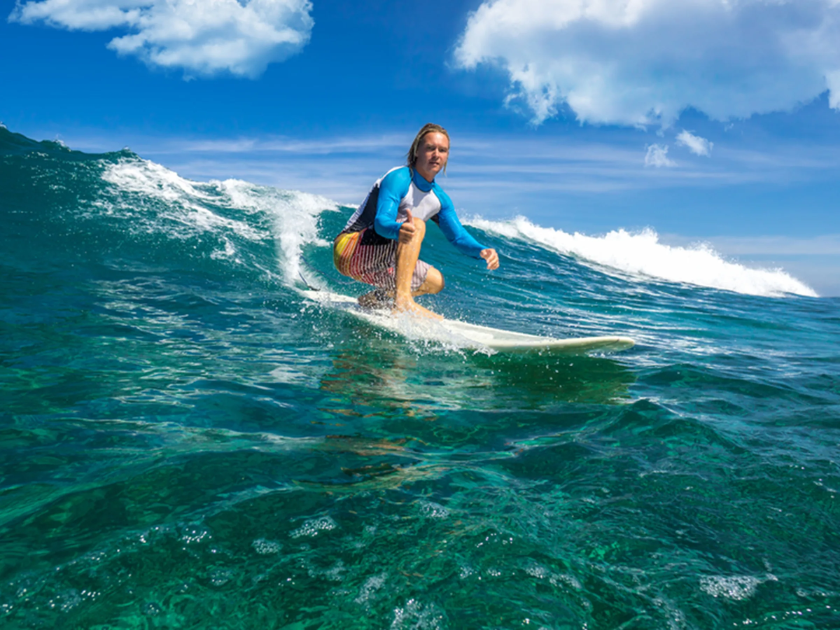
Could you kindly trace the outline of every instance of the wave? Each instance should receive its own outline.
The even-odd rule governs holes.
[[[701,243],[690,247],[669,246],[660,242],[658,234],[650,228],[634,234],[623,229],[611,231],[603,236],[591,236],[538,226],[523,216],[512,220],[500,222],[475,217],[465,222],[469,225],[508,238],[526,240],[553,251],[604,267],[606,271],[618,271],[642,281],[655,278],[671,282],[690,284],[757,296],[776,297],[792,294],[811,297],[819,297],[813,289],[781,269],[755,269],[734,261],[727,260],[709,245]]]
[[[237,260],[239,252],[234,240],[259,241],[274,238],[281,279],[287,284],[296,284],[301,271],[303,250],[306,245],[327,246],[318,230],[320,213],[339,210],[339,204],[322,196],[296,191],[287,191],[233,179],[203,183],[193,182],[156,163],[131,156],[108,165],[102,176],[103,180],[119,188],[121,208],[135,213],[137,198],[162,202],[149,227],[166,228],[170,236],[181,237],[199,231],[211,231],[221,238],[221,247],[213,256]],[[616,271],[633,279],[646,281],[652,278],[760,296],[777,297],[791,294],[818,297],[813,289],[781,269],[757,269],[726,259],[706,243],[688,247],[670,246],[660,242],[658,234],[651,228],[634,234],[621,228],[599,237],[539,226],[524,217],[502,222],[473,217],[466,224],[504,237],[524,239],[556,252],[602,267],[602,271]],[[230,215],[231,209],[240,214]]]
[[[278,189],[235,179],[196,182],[182,177],[170,169],[125,150],[96,156],[75,151],[52,141],[37,142],[3,128],[0,132],[0,153],[9,156],[28,154],[39,157],[25,160],[35,171],[8,172],[12,182],[24,177],[33,177],[46,188],[67,190],[79,199],[72,213],[106,225],[115,222],[115,229],[136,234],[151,234],[177,244],[179,251],[247,267],[292,286],[298,283],[306,246],[328,247],[322,227],[335,221],[324,214],[339,211],[341,206],[332,200],[313,194]],[[537,225],[522,216],[509,221],[494,221],[477,217],[465,222],[473,227],[508,238],[523,239],[549,251],[573,257],[571,264],[588,264],[610,274],[641,282],[656,279],[760,296],[777,297],[791,294],[818,297],[813,289],[781,269],[754,268],[725,258],[706,243],[688,247],[665,245],[653,229],[634,233],[619,229],[597,237]],[[136,241],[142,248],[151,245],[147,239]],[[20,193],[21,204],[28,197]]]
[[[107,166],[101,178],[116,188],[116,193],[107,201],[98,204],[108,214],[130,218],[145,231],[165,232],[169,237],[185,239],[205,233],[213,235],[218,241],[217,249],[211,256],[242,262],[242,243],[257,243],[274,238],[281,279],[290,286],[299,277],[303,247],[308,244],[329,245],[318,236],[318,220],[323,211],[338,211],[338,205],[326,198],[302,192],[281,190],[234,179],[202,183],[191,181],[156,163],[130,156]]]

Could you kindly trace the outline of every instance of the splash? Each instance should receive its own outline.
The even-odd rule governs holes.
[[[318,225],[320,214],[325,211],[338,211],[339,207],[336,203],[323,197],[307,193],[281,190],[252,184],[239,180],[227,180],[219,184],[235,206],[270,217],[273,224],[273,231],[280,265],[285,282],[290,285],[296,284],[300,274],[303,248],[307,243],[326,247],[330,244],[318,237]]]
[[[117,188],[117,196],[109,199],[103,205],[108,213],[140,221],[139,226],[146,231],[166,231],[174,238],[185,239],[200,233],[210,232],[235,234],[246,240],[259,241],[266,236],[245,222],[226,216],[214,210],[213,206],[233,206],[230,202],[219,195],[212,184],[203,184],[186,180],[163,166],[150,161],[133,158],[124,158],[106,168],[101,178]]]
[[[307,244],[327,245],[317,235],[319,215],[325,211],[338,211],[338,205],[320,196],[294,191],[284,191],[235,179],[202,183],[188,180],[161,165],[131,156],[106,166],[101,178],[114,187],[117,193],[96,204],[108,214],[130,219],[132,228],[150,232],[164,232],[170,237],[182,240],[202,234],[211,234],[219,240],[219,249],[213,256],[241,262],[236,242],[259,242],[274,238],[282,278],[288,284],[294,284],[299,275],[303,247]]]
[[[244,262],[240,249],[247,242],[274,241],[281,280],[290,286],[297,283],[301,272],[303,251],[306,244],[329,245],[317,235],[321,213],[340,209],[335,202],[313,194],[278,189],[233,179],[203,183],[191,181],[156,163],[130,155],[107,165],[101,177],[118,191],[98,204],[108,213],[130,217],[130,228],[163,233],[181,240],[211,233],[219,245],[212,257]],[[791,294],[816,297],[815,291],[783,270],[752,268],[738,262],[726,259],[706,243],[684,248],[663,244],[654,230],[636,233],[618,229],[602,236],[591,236],[538,226],[523,216],[501,223],[477,218],[468,222],[472,226],[510,238],[526,239],[554,251],[641,279],[656,278],[671,282],[684,283],[747,294],[773,297]]]
[[[781,269],[756,269],[725,259],[708,244],[700,244],[690,247],[669,246],[660,242],[657,233],[650,229],[637,233],[631,233],[623,229],[612,231],[603,236],[589,236],[578,233],[570,234],[560,230],[538,226],[521,216],[509,221],[499,222],[476,218],[469,221],[469,225],[504,237],[526,239],[562,254],[569,255],[634,276],[654,277],[671,282],[685,283],[759,296],[777,297],[789,294],[817,297],[816,291]]]

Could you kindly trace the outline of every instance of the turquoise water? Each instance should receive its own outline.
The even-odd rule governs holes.
[[[444,345],[379,330],[345,313],[306,303],[296,290],[300,270],[315,284],[353,295],[363,290],[333,272],[327,242],[352,211],[323,198],[240,182],[193,183],[129,152],[89,156],[53,143],[37,143],[0,128],[0,610],[2,628],[840,628],[840,351],[840,300],[820,298],[781,271],[755,272],[704,250],[657,250],[645,235],[625,235],[626,248],[604,236],[588,240],[519,222],[472,221],[474,233],[500,251],[503,268],[492,274],[457,253],[432,229],[423,256],[445,272],[448,288],[425,304],[451,317],[549,336],[619,334],[634,337],[639,346],[621,354],[587,357],[509,356]],[[669,272],[693,281],[653,274],[646,254],[669,255]]]

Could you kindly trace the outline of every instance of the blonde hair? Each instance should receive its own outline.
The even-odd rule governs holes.
[[[451,144],[451,140],[447,131],[439,125],[432,123],[426,123],[417,134],[406,156],[406,164],[412,169],[416,169],[417,155],[421,143],[425,136],[432,132],[442,133]],[[448,163],[448,156],[442,172],[446,173],[446,167]]]

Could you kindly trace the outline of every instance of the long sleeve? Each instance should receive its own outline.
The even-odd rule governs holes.
[[[471,235],[466,230],[462,225],[459,220],[450,199],[446,193],[437,188],[436,192],[441,202],[441,209],[438,215],[435,217],[445,237],[462,253],[468,256],[479,258],[482,250],[487,248],[482,245]]]
[[[407,194],[411,181],[410,173],[408,168],[403,167],[393,171],[386,176],[380,184],[374,226],[375,232],[381,236],[394,240],[398,239],[401,224],[396,220],[401,199]]]

